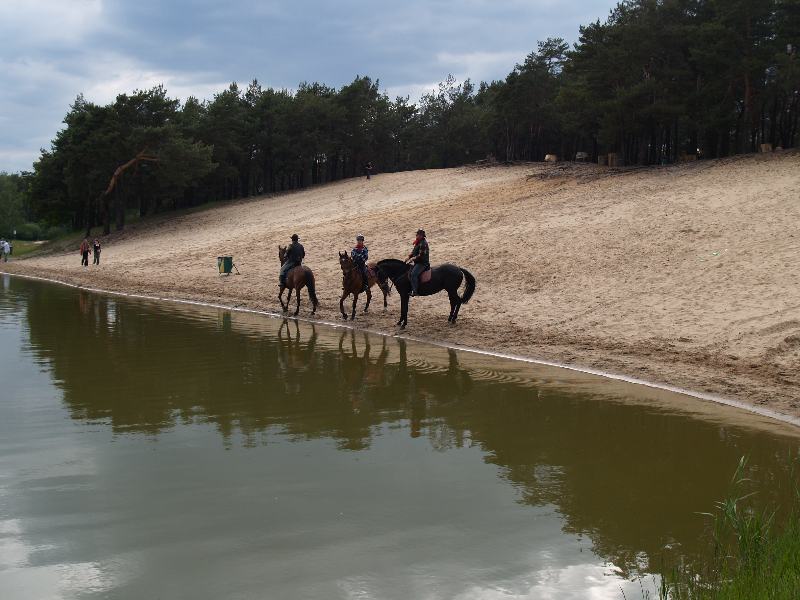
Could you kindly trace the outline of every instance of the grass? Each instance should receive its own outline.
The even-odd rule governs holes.
[[[37,242],[21,240],[11,240],[10,242],[13,247],[13,254],[9,256],[9,260],[13,260],[15,258],[19,258],[35,251],[41,248],[43,244],[41,242]]]
[[[731,490],[727,498],[717,502],[712,513],[706,513],[713,521],[713,543],[707,563],[703,565],[680,565],[662,577],[660,595],[661,600],[794,600],[800,598],[800,492],[795,484],[793,502],[787,517],[778,523],[774,509],[756,509],[752,501],[755,492],[746,492],[749,481],[745,476],[747,461],[743,456],[731,483]]]

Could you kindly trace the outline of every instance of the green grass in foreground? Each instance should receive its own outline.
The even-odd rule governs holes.
[[[13,253],[8,259],[11,260],[27,255],[42,247],[42,243],[37,243],[37,242],[21,240],[12,240],[11,243],[13,246]]]
[[[709,514],[713,521],[714,531],[713,553],[706,564],[699,567],[695,565],[678,567],[663,576],[660,592],[661,600],[800,600],[800,492],[795,484],[793,505],[787,517],[778,526],[775,511],[754,509],[749,500],[755,493],[745,493],[744,489],[749,480],[744,477],[746,459],[742,458],[737,469],[728,498],[716,503],[714,512]]]

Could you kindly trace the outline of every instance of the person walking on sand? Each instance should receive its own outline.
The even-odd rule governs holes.
[[[90,248],[89,243],[87,238],[84,238],[80,246],[80,253],[82,257],[81,261],[81,265],[88,267],[88,256]]]
[[[11,252],[11,248],[7,240],[0,240],[0,250],[2,250],[3,260],[4,262],[8,262],[8,257]]]
[[[101,245],[99,240],[95,238],[92,245],[93,253],[93,265],[99,265],[100,261]]]
[[[291,236],[292,243],[288,247],[286,251],[286,259],[280,270],[279,281],[282,286],[286,286],[286,278],[290,270],[301,265],[305,255],[304,247],[299,242],[299,237],[296,233]]]
[[[363,291],[367,291],[369,287],[367,266],[368,256],[368,249],[364,243],[364,237],[362,234],[358,234],[356,238],[357,244],[351,251],[351,259],[355,267],[358,269],[362,276],[363,286]]]
[[[414,266],[411,271],[410,276],[412,291],[411,296],[418,296],[419,278],[424,271],[430,268],[429,253],[429,248],[424,229],[418,229],[412,251],[407,258],[405,262],[414,261]]]

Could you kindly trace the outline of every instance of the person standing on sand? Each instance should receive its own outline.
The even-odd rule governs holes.
[[[92,246],[93,252],[93,264],[98,265],[100,264],[101,245],[98,239],[94,238]]]
[[[11,252],[11,248],[7,240],[0,240],[0,249],[2,252],[4,262],[8,262],[8,257]]]
[[[80,253],[82,257],[81,262],[81,266],[88,266],[88,257],[90,246],[87,238],[84,238],[80,246]]]
[[[288,247],[286,253],[286,259],[280,270],[279,281],[282,286],[286,286],[286,278],[290,270],[297,266],[301,265],[305,255],[304,247],[299,242],[299,237],[296,233],[291,236],[292,243]]]
[[[414,261],[414,266],[411,271],[410,277],[412,289],[412,296],[418,296],[419,276],[430,267],[429,254],[429,247],[426,238],[425,230],[419,229],[417,232],[412,251],[405,262]]]

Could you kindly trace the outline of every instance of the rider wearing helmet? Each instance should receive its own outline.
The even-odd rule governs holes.
[[[305,254],[304,248],[299,242],[299,237],[296,233],[291,236],[292,243],[287,248],[286,255],[286,259],[280,270],[279,280],[282,286],[286,286],[286,278],[290,270],[301,265]]]
[[[356,238],[357,245],[351,250],[351,259],[356,267],[362,275],[363,287],[363,291],[367,291],[369,287],[367,266],[368,256],[368,248],[364,244],[364,237],[362,234],[358,234]]]
[[[429,247],[426,238],[425,230],[419,229],[416,234],[413,248],[406,261],[413,260],[414,264],[410,276],[412,291],[411,295],[416,296],[418,295],[419,278],[423,272],[430,267],[429,254]]]

